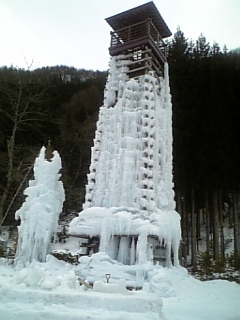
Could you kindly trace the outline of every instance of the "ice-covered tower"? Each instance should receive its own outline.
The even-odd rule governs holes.
[[[159,262],[165,265],[171,264],[171,260],[178,264],[178,249],[180,238],[180,227],[179,216],[175,211],[175,207],[172,177],[172,111],[165,48],[163,38],[172,35],[153,2],[148,3],[106,19],[109,24],[113,29],[111,33],[111,44],[109,50],[111,57],[109,73],[105,90],[104,104],[100,109],[92,155],[85,200],[84,209],[70,224],[70,233],[86,239],[84,243],[86,254],[100,250],[106,252],[114,259],[126,264],[142,263],[146,261]]]

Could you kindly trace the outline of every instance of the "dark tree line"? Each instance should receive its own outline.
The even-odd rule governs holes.
[[[206,251],[211,252],[214,260],[224,261],[226,257],[226,243],[225,226],[234,227],[234,249],[240,256],[240,223],[239,200],[240,182],[240,103],[240,54],[229,52],[225,46],[222,51],[216,42],[211,46],[202,34],[195,43],[186,39],[182,31],[178,30],[175,34],[173,40],[168,44],[170,71],[170,82],[173,106],[174,163],[174,174],[177,208],[182,218],[182,228],[183,240],[186,244],[187,253],[190,253],[192,266],[196,270],[197,260],[197,248],[203,236],[202,231],[206,234]]]

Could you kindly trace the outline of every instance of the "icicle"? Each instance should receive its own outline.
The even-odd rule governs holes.
[[[136,259],[135,244],[135,239],[136,238],[132,237],[131,245],[130,260],[130,265],[136,264],[135,263]]]
[[[118,261],[124,264],[129,264],[130,260],[129,259],[129,252],[130,238],[128,237],[121,237],[120,241],[118,257]]]
[[[107,253],[113,260],[117,260],[118,256],[119,239],[120,238],[115,236],[111,236],[108,249],[107,252]]]

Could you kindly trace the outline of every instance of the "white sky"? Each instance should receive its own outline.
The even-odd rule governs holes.
[[[44,66],[64,65],[96,70],[107,70],[109,57],[108,51],[111,29],[104,19],[108,17],[148,2],[148,0],[0,0],[0,66],[6,65],[26,68],[33,61],[33,68]],[[173,34],[179,25],[187,38],[196,40],[202,31],[211,45],[215,40],[222,47],[225,43],[230,50],[240,46],[240,0],[155,0],[154,2]]]

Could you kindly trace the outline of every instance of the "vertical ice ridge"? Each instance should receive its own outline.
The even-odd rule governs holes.
[[[127,68],[122,66],[119,59],[112,57],[110,64],[110,69],[105,91],[104,105],[101,107],[92,152],[90,171],[86,188],[86,198],[84,209],[94,206],[107,207],[134,207],[148,214],[157,208],[167,210],[174,209],[172,174],[172,127],[171,100],[168,76],[168,69],[165,65],[165,78],[156,78],[152,73],[141,76],[137,79],[128,79],[126,72]]]

